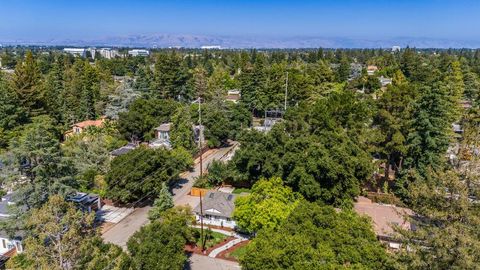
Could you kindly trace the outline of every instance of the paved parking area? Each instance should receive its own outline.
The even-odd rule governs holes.
[[[180,198],[176,201],[175,200],[175,205],[188,205],[193,209],[199,205],[199,197],[197,197],[189,195],[186,195]]]

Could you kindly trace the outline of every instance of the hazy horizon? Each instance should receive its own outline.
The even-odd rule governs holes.
[[[368,44],[380,41],[380,45],[399,43],[409,40],[420,45],[437,45],[441,47],[480,47],[480,31],[476,26],[480,25],[480,1],[468,0],[450,1],[446,0],[398,1],[374,0],[358,1],[354,0],[336,1],[331,0],[311,1],[260,0],[228,1],[205,0],[201,1],[159,1],[143,0],[138,1],[116,0],[97,1],[87,0],[81,2],[18,0],[16,1],[3,1],[0,5],[2,12],[0,19],[0,43],[14,44],[19,43],[62,45],[88,44],[93,45],[102,43],[115,45],[107,40],[163,36],[161,42],[144,43],[148,46],[175,46],[184,39],[205,39],[204,42],[217,40],[226,44],[241,42],[266,47],[277,44],[281,47],[301,46],[305,44],[309,47],[315,45],[312,39],[322,40],[317,46],[332,44],[342,47],[343,43],[337,40],[347,40],[345,47]],[[169,36],[179,40],[171,40],[172,44],[167,44]],[[299,39],[296,43],[291,39]]]

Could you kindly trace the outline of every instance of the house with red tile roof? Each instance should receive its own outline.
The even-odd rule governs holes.
[[[105,118],[103,117],[97,120],[88,120],[76,123],[72,125],[72,129],[64,133],[65,138],[69,137],[70,136],[79,134],[83,132],[86,128],[91,127],[102,127],[105,122]]]

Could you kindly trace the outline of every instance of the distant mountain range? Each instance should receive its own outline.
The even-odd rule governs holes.
[[[425,48],[480,48],[480,40],[469,40],[405,37],[379,39],[359,38],[310,37],[293,37],[229,36],[199,35],[165,34],[150,34],[148,35],[140,35],[118,36],[95,39],[60,39],[38,40],[4,40],[0,39],[0,44],[7,45],[33,45],[56,46],[101,46],[162,48],[173,47],[199,48],[203,46],[219,46],[223,48],[315,48],[319,47],[330,48],[390,48],[393,46]]]

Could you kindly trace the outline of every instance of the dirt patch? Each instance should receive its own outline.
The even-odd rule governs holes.
[[[224,245],[230,241],[231,241],[237,238],[233,237],[226,237],[225,240],[203,251],[200,249],[202,248],[194,244],[190,243],[185,246],[184,250],[189,253],[194,253],[196,254],[208,256],[210,253],[210,252],[219,247]]]
[[[217,229],[225,231],[232,232],[234,231],[234,229],[227,227],[216,226],[214,225],[204,224],[204,226],[212,229]]]
[[[246,240],[248,241],[243,241],[235,245],[230,248],[219,253],[216,257],[217,258],[218,258],[235,262],[239,262],[235,258],[231,256],[226,256],[235,250],[236,249],[247,245],[250,241],[251,240]]]

